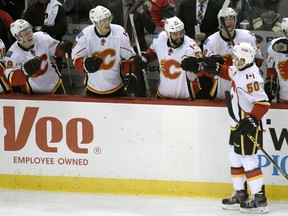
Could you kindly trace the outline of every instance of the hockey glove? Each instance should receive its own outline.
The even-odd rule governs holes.
[[[70,41],[65,40],[61,42],[60,45],[61,50],[65,53],[71,54],[72,50],[73,43]]]
[[[30,77],[34,74],[39,70],[40,70],[41,64],[40,57],[37,56],[35,57],[24,63],[24,64],[21,68],[21,70],[25,77],[29,78]]]
[[[259,126],[259,122],[255,117],[251,115],[247,115],[246,117],[240,120],[237,129],[236,127],[235,133],[241,133],[242,135],[246,135],[250,133],[253,129],[255,129]]]
[[[150,56],[149,54],[142,52],[144,53],[141,53],[142,56],[141,57],[138,55],[136,55],[134,59],[136,70],[139,70],[146,69],[148,65],[150,62],[151,57]]]
[[[207,58],[202,58],[203,64],[203,69],[208,73],[210,73],[214,75],[218,75],[220,72],[221,67],[220,63],[216,62],[213,58],[214,57],[210,58],[212,57],[205,57]]]
[[[264,85],[264,88],[265,92],[267,95],[269,99],[269,103],[270,102],[274,99],[277,94],[278,90],[278,86],[277,82],[273,79],[272,81],[269,79],[267,79]]]
[[[136,76],[134,74],[128,75],[130,74],[127,74],[124,79],[124,93],[127,95],[135,92],[136,88],[136,84],[137,80]]]
[[[84,69],[89,73],[93,73],[99,70],[100,68],[100,66],[103,61],[103,59],[96,56],[94,57],[86,57],[83,62]]]
[[[214,61],[219,63],[220,64],[224,64],[224,62],[225,64],[224,59],[221,55],[218,54],[210,56],[210,58],[214,60]]]
[[[274,42],[273,46],[272,44],[272,49],[276,52],[284,54],[288,54],[288,39],[284,38],[282,38]]]
[[[188,57],[184,56],[181,62],[181,68],[186,71],[191,71],[196,74],[201,70],[201,63],[199,58],[193,57],[192,56]]]

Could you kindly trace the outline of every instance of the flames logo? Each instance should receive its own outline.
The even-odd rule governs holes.
[[[286,81],[288,78],[288,60],[284,60],[286,61],[281,61],[278,63],[278,67],[280,74],[280,75],[282,78],[282,79]]]
[[[170,60],[163,59],[160,64],[161,66],[161,70],[163,74],[166,78],[173,79],[177,79],[181,73],[181,66],[179,62],[173,59],[168,59]]]

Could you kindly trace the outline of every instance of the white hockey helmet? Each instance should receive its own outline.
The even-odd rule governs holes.
[[[222,25],[220,18],[222,17],[226,18],[225,17],[231,16],[234,17],[235,23],[234,29],[235,28],[237,20],[237,14],[233,8],[229,7],[228,6],[224,12],[222,8],[220,11],[219,11],[217,16],[219,25],[219,29],[222,30],[223,30]]]
[[[102,20],[107,18],[111,17],[112,20],[112,15],[109,9],[106,8],[102,6],[99,5],[97,6],[96,7],[91,9],[89,13],[89,17],[90,19],[93,24],[98,23]]]
[[[167,34],[170,35],[171,32],[178,32],[184,30],[184,24],[178,17],[174,16],[175,17],[167,18],[165,21],[164,28]]]
[[[17,19],[16,21],[10,24],[10,30],[12,35],[16,38],[20,36],[19,33],[24,30],[28,28],[32,28],[32,27],[26,20],[22,19]]]
[[[256,50],[252,45],[252,44],[245,42],[238,42],[240,43],[236,43],[233,48],[233,54],[237,57],[238,61],[240,59],[244,59],[245,61],[245,65],[252,63],[254,61],[255,53],[256,55]]]
[[[285,36],[286,37],[288,37],[288,18],[283,18],[281,24],[281,29]]]

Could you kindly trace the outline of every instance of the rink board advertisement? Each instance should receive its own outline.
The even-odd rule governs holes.
[[[226,106],[195,106],[148,104],[97,102],[51,101],[41,100],[19,100],[1,99],[0,116],[0,137],[1,141],[0,158],[0,179],[2,175],[68,177],[106,179],[121,179],[176,182],[221,183],[230,183],[228,156],[228,138],[229,134],[228,113]],[[288,110],[284,109],[270,109],[268,116],[268,130],[264,137],[264,148],[286,174],[288,170],[288,134],[287,130]],[[287,181],[272,165],[262,152],[259,152],[260,164],[264,173],[266,185],[287,186]]]

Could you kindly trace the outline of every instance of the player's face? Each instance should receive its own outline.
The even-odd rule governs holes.
[[[109,32],[110,32],[111,29],[110,26],[112,19],[113,18],[109,17],[100,21],[99,22],[99,29],[98,27],[99,32],[101,35],[105,35]]]
[[[235,66],[240,69],[244,67],[245,63],[245,60],[241,58],[236,57],[238,56],[233,55],[233,62],[234,66]]]
[[[170,35],[171,42],[177,47],[180,47],[178,46],[182,45],[183,41],[184,41],[184,37],[185,33],[183,29],[182,31],[175,32],[171,32]]]
[[[24,30],[19,33],[19,34],[23,41],[23,42],[20,44],[26,48],[28,48],[34,45],[33,34],[32,28],[28,28]]]
[[[235,21],[235,17],[233,16],[227,16],[223,19],[225,20],[225,24],[229,32],[230,32],[234,31],[235,27],[235,23],[236,25]]]

